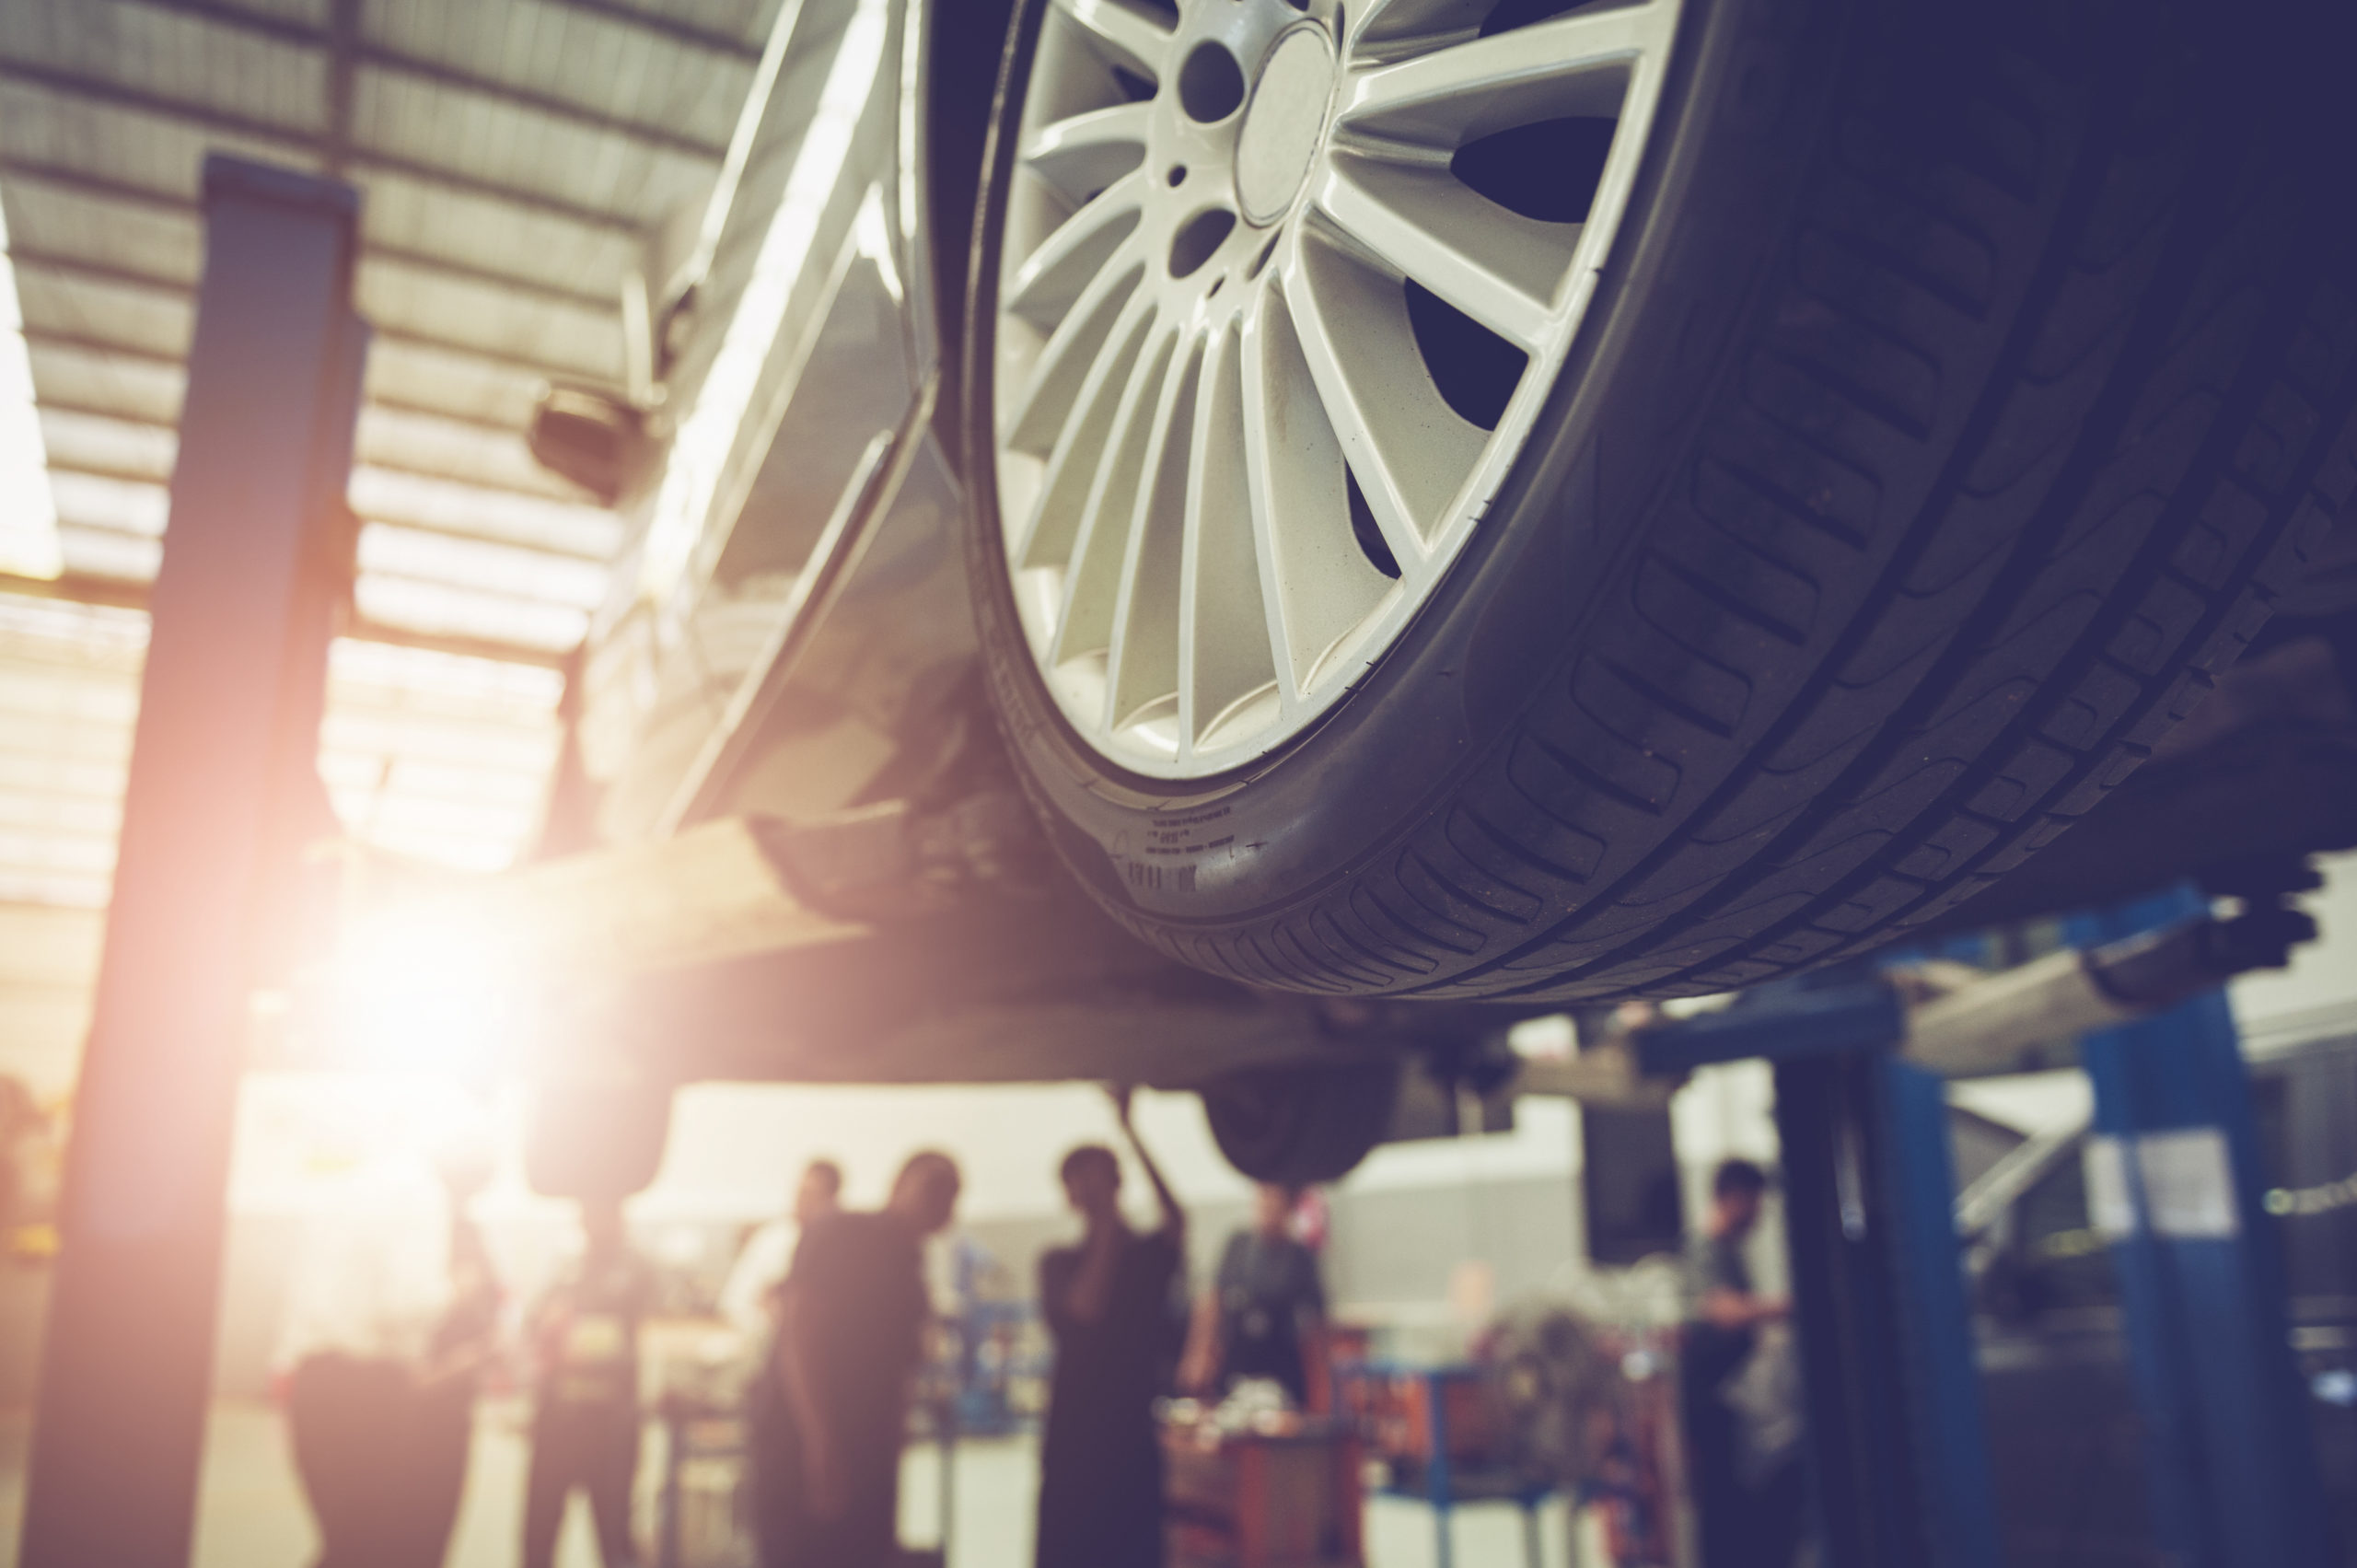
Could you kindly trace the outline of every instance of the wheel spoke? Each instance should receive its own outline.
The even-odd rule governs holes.
[[[1049,451],[1067,421],[1089,366],[1102,351],[1116,316],[1139,286],[1146,270],[1139,254],[1118,250],[1079,296],[1028,366],[1028,377],[1018,396],[998,411],[1004,441],[1010,447],[1036,454]],[[1013,347],[1003,340],[1000,348],[1003,365]]]
[[[1330,221],[1388,268],[1422,285],[1459,310],[1529,354],[1541,348],[1552,325],[1553,299],[1576,247],[1580,225],[1543,223],[1521,216],[1479,195],[1446,173],[1338,157],[1313,198]]]
[[[1070,562],[1086,501],[1103,459],[1118,406],[1155,314],[1154,303],[1147,296],[1132,294],[1129,297],[1097,357],[1089,365],[1074,401],[1074,416],[1067,420],[1051,453],[1032,510],[1013,547],[1012,558],[1019,568],[1065,565]]]
[[[1179,689],[1179,602],[1176,588],[1182,570],[1189,469],[1203,345],[1199,338],[1181,341],[1170,359],[1154,407],[1138,493],[1129,525],[1108,653],[1108,725],[1117,729],[1136,723],[1167,703],[1175,716]]]
[[[1083,507],[1048,662],[1056,666],[1084,656],[1109,653],[1122,564],[1127,558],[1129,527],[1133,521],[1147,447],[1154,434],[1153,419],[1176,340],[1175,331],[1156,331],[1126,380],[1104,454]]]
[[[1663,0],[1650,4],[1580,12],[1455,44],[1359,75],[1336,116],[1337,134],[1446,152],[1497,131],[1555,117],[1615,114],[1620,102],[1629,69],[1641,55],[1666,43],[1675,10]]]
[[[1005,292],[1004,308],[1044,326],[1055,323],[1067,313],[1093,278],[1112,268],[1114,252],[1138,227],[1145,182],[1141,174],[1132,170],[1059,226],[1017,269]]]
[[[1353,54],[1399,40],[1473,32],[1494,7],[1495,0],[1363,0],[1350,8],[1346,54]]]
[[[1306,364],[1338,441],[1404,579],[1421,579],[1429,553],[1428,540],[1480,451],[1485,434],[1452,412],[1438,395],[1415,343],[1399,285],[1329,244],[1305,234],[1299,266],[1286,274],[1284,295]]]
[[[1187,496],[1179,626],[1180,734],[1191,749],[1237,710],[1264,697],[1283,706],[1285,700],[1279,680],[1279,632],[1259,540],[1262,530],[1248,469],[1242,345],[1238,332],[1222,330],[1206,347],[1188,463],[1193,478]]]
[[[1171,33],[1154,12],[1132,0],[1053,0],[1057,9],[1085,30],[1109,64],[1126,66],[1160,81],[1166,73],[1172,41]]]
[[[1128,103],[1079,114],[1045,125],[1028,136],[1022,153],[1024,163],[1074,203],[1084,203],[1143,162],[1153,110],[1151,103]]]
[[[1350,513],[1344,456],[1280,290],[1272,279],[1245,319],[1241,346],[1242,412],[1253,541],[1287,704],[1306,691],[1325,654],[1379,603],[1394,585],[1371,563],[1356,538]]]

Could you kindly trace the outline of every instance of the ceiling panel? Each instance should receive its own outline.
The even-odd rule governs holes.
[[[355,603],[367,639],[337,643],[320,767],[346,825],[367,842],[458,865],[505,865],[530,838],[559,739],[557,658],[576,647],[623,540],[621,521],[532,461],[522,436],[546,377],[611,385],[621,376],[621,286],[654,225],[702,205],[780,0],[359,0],[355,41],[339,68],[332,0],[0,0],[0,199],[58,524],[59,554],[85,605],[0,579],[0,901],[103,903],[146,632],[138,603],[162,549],[202,241],[197,199],[203,157],[220,151],[311,170],[339,169],[363,192],[358,301],[376,325],[348,498],[362,522]]]
[[[364,36],[405,56],[437,62],[512,83],[521,88],[629,122],[655,126],[718,149],[725,147],[752,75],[754,62],[648,31],[616,16],[537,0],[486,6],[472,0],[370,0],[362,13]]]
[[[677,202],[699,197],[718,169],[718,157],[692,156],[657,146],[622,132],[593,129],[482,93],[387,71],[364,70],[357,74],[353,111],[353,139],[362,147],[438,168],[464,168],[476,178],[534,190],[558,201],[610,212],[641,226],[656,222]]]
[[[383,331],[408,330],[459,343],[480,350],[543,364],[589,382],[612,385],[624,376],[621,326],[614,310],[521,294],[485,281],[437,273],[413,264],[370,258],[359,268],[355,293],[364,314]]]
[[[319,51],[290,45],[256,32],[124,0],[16,0],[0,9],[0,58],[96,79],[177,103],[202,106],[311,137],[325,131],[328,58]]]

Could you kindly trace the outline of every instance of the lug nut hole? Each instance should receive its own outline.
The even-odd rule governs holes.
[[[1220,122],[1236,112],[1245,99],[1246,83],[1239,64],[1224,44],[1206,41],[1190,51],[1179,72],[1178,96],[1181,108],[1191,120],[1206,124]]]

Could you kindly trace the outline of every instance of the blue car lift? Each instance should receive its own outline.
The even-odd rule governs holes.
[[[2207,1568],[2262,1568],[2325,1562],[2328,1546],[2306,1393],[2289,1343],[2290,1325],[2278,1222],[2264,1211],[2265,1174],[2236,1032],[2225,996],[2213,988],[2164,1013],[2085,1038],[2080,1054],[2096,1093],[2089,1160],[2092,1220],[2108,1236],[2125,1309],[2129,1355],[2144,1429],[2147,1485],[2156,1532],[2179,1561]],[[2190,895],[2177,895],[2072,923],[2072,939],[2091,943],[2184,913]]]
[[[2154,1517],[2166,1560],[2189,1568],[2325,1568],[2322,1494],[2288,1330],[2281,1259],[2266,1215],[2250,1098],[2221,982],[2241,970],[2275,964],[2307,928],[2305,917],[2270,904],[2229,923],[2200,916],[2155,932],[2155,922],[2200,909],[2189,894],[2078,925],[2073,935],[2109,945],[2063,952],[1913,1009],[1887,978],[1753,992],[1729,1009],[1647,1030],[1633,1041],[1639,1067],[1659,1076],[1746,1058],[1773,1065],[1795,1310],[1825,1568],[2002,1568],[1996,1502],[1954,1203],[1945,1076],[1995,1068],[2013,1051],[2110,1024],[2082,1046],[2096,1100],[2090,1200],[2119,1270],[2130,1353],[2148,1451]]]

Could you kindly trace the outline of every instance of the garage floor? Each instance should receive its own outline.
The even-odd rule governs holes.
[[[195,1568],[307,1568],[315,1549],[313,1533],[285,1455],[283,1429],[275,1411],[259,1404],[223,1402],[213,1414]],[[1029,1438],[970,1443],[958,1460],[958,1536],[952,1554],[953,1568],[1029,1568],[1037,1451]],[[514,1406],[487,1405],[482,1415],[469,1492],[447,1568],[511,1568],[515,1562],[526,1451]],[[1435,1558],[1431,1516],[1413,1504],[1377,1499],[1369,1511],[1369,1568],[1430,1568]],[[1510,1509],[1485,1507],[1461,1514],[1456,1525],[1458,1568],[1523,1568],[1519,1520]],[[14,1568],[21,1512],[28,1419],[23,1411],[0,1413],[0,1568]],[[903,1539],[914,1543],[938,1539],[935,1460],[930,1451],[911,1454],[904,1478]],[[575,1506],[560,1553],[560,1568],[598,1568],[585,1509]],[[1543,1525],[1547,1568],[1566,1568],[1567,1551],[1562,1509],[1550,1508]]]

